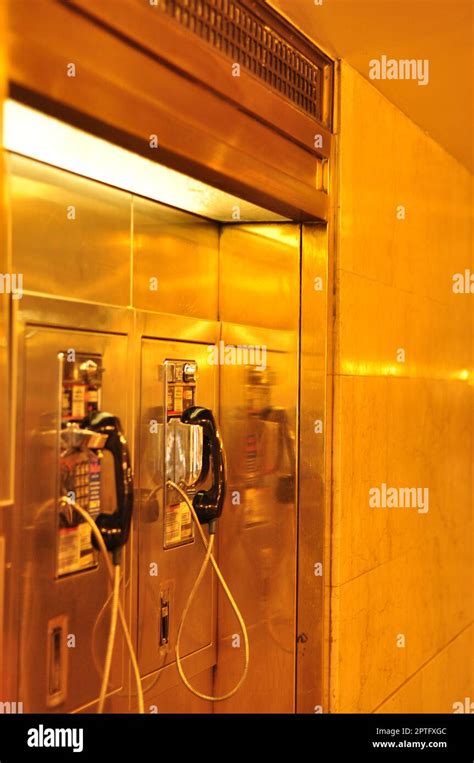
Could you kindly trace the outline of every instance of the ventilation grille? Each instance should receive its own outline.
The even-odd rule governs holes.
[[[299,108],[317,119],[322,119],[322,93],[323,75],[322,66],[313,62],[299,52],[240,0],[166,0],[159,5],[164,11],[182,25],[206,41],[234,62],[239,64],[273,88]]]

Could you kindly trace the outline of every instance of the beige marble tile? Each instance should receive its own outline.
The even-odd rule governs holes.
[[[472,390],[465,383],[414,379],[394,379],[355,377],[338,377],[336,381],[333,487],[332,558],[333,583],[338,585],[428,542],[448,535],[455,538],[472,516],[472,449],[473,433],[471,423]],[[369,491],[374,487],[381,487],[383,482],[389,487],[428,489],[428,512],[419,511],[415,508],[370,508]]]
[[[339,270],[336,275],[337,295],[337,315],[335,353],[336,373],[347,375],[374,375],[459,380],[472,366],[472,314],[467,311],[469,295],[454,295],[449,304],[444,304],[424,296],[403,291],[349,272]],[[397,353],[400,349],[404,352],[403,360]]]
[[[435,539],[334,589],[333,594],[331,672],[337,689],[333,701],[333,710],[337,712],[371,712],[425,663],[431,659],[474,618],[472,577],[473,547],[465,538],[472,538],[473,527],[470,523],[454,538]],[[402,635],[406,646],[400,647],[397,643]]]
[[[342,64],[340,151],[340,229],[338,253],[338,267],[400,289],[444,301],[448,298],[453,265],[472,268],[472,247],[470,243],[471,207],[470,186],[472,179],[468,171],[431,140],[362,77],[347,65]],[[396,216],[398,206],[405,207],[404,220]]]
[[[448,713],[459,712],[463,706],[464,712],[474,701],[474,680],[472,656],[474,652],[474,627],[470,626],[461,633],[377,709],[377,713]]]
[[[407,294],[375,281],[340,269],[336,274],[337,306],[336,345],[336,372],[340,374],[369,376],[406,375],[406,366],[397,362],[397,349],[406,347],[408,323]]]
[[[330,708],[336,711],[372,711],[394,692],[385,705],[407,712],[448,707],[450,698],[472,687],[466,663],[473,635],[456,637],[473,619],[473,478],[474,314],[471,295],[455,295],[452,290],[452,274],[474,266],[470,214],[472,180],[466,171],[344,63],[342,67],[342,128],[340,136],[340,222],[336,255],[336,312],[332,537],[331,645]],[[429,514],[420,514],[413,510],[368,510],[368,489],[383,483],[397,487],[429,487]],[[396,348],[406,350],[405,364],[397,363]],[[397,633],[406,635],[406,648],[396,647]],[[405,206],[405,220],[396,219],[397,204]]]
[[[385,481],[387,472],[387,378],[337,377],[336,382],[335,407],[334,411],[336,430],[334,448],[332,546],[332,580],[337,585],[367,571],[386,560],[389,555],[389,540],[388,517],[385,511],[373,511],[369,506],[369,491],[371,487]]]

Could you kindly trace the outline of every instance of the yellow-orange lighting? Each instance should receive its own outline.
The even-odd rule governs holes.
[[[4,105],[4,146],[8,150],[151,199],[222,222],[235,222],[237,208],[242,222],[259,221],[277,222],[286,220],[281,216],[149,160],[12,100],[7,100]]]

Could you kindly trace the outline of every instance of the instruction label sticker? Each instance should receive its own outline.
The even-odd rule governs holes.
[[[66,575],[94,567],[97,563],[97,556],[91,542],[91,530],[89,525],[84,522],[74,527],[64,528],[60,528],[58,534],[58,554],[57,561],[58,567],[57,572],[58,576]]]
[[[165,548],[184,544],[193,540],[193,526],[191,513],[185,501],[166,506],[164,521],[164,542]]]
[[[86,569],[96,564],[95,552],[91,542],[91,529],[88,523],[83,523],[78,526],[79,534],[80,556],[80,569]]]
[[[80,566],[80,542],[79,527],[73,527],[69,528],[63,528],[59,529],[58,538],[58,575],[64,575],[78,570]]]

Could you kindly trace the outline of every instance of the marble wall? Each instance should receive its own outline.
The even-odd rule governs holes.
[[[474,426],[473,321],[474,293],[453,293],[453,275],[474,269],[471,222],[472,178],[467,171],[348,65],[342,64],[338,148],[339,219],[335,259],[336,321],[334,369],[334,434],[332,522],[329,709],[333,712],[453,712],[453,703],[474,697],[473,663],[473,454]],[[400,488],[428,488],[428,505],[410,508],[370,507],[370,491],[384,484],[399,491],[390,496],[401,499]]]

